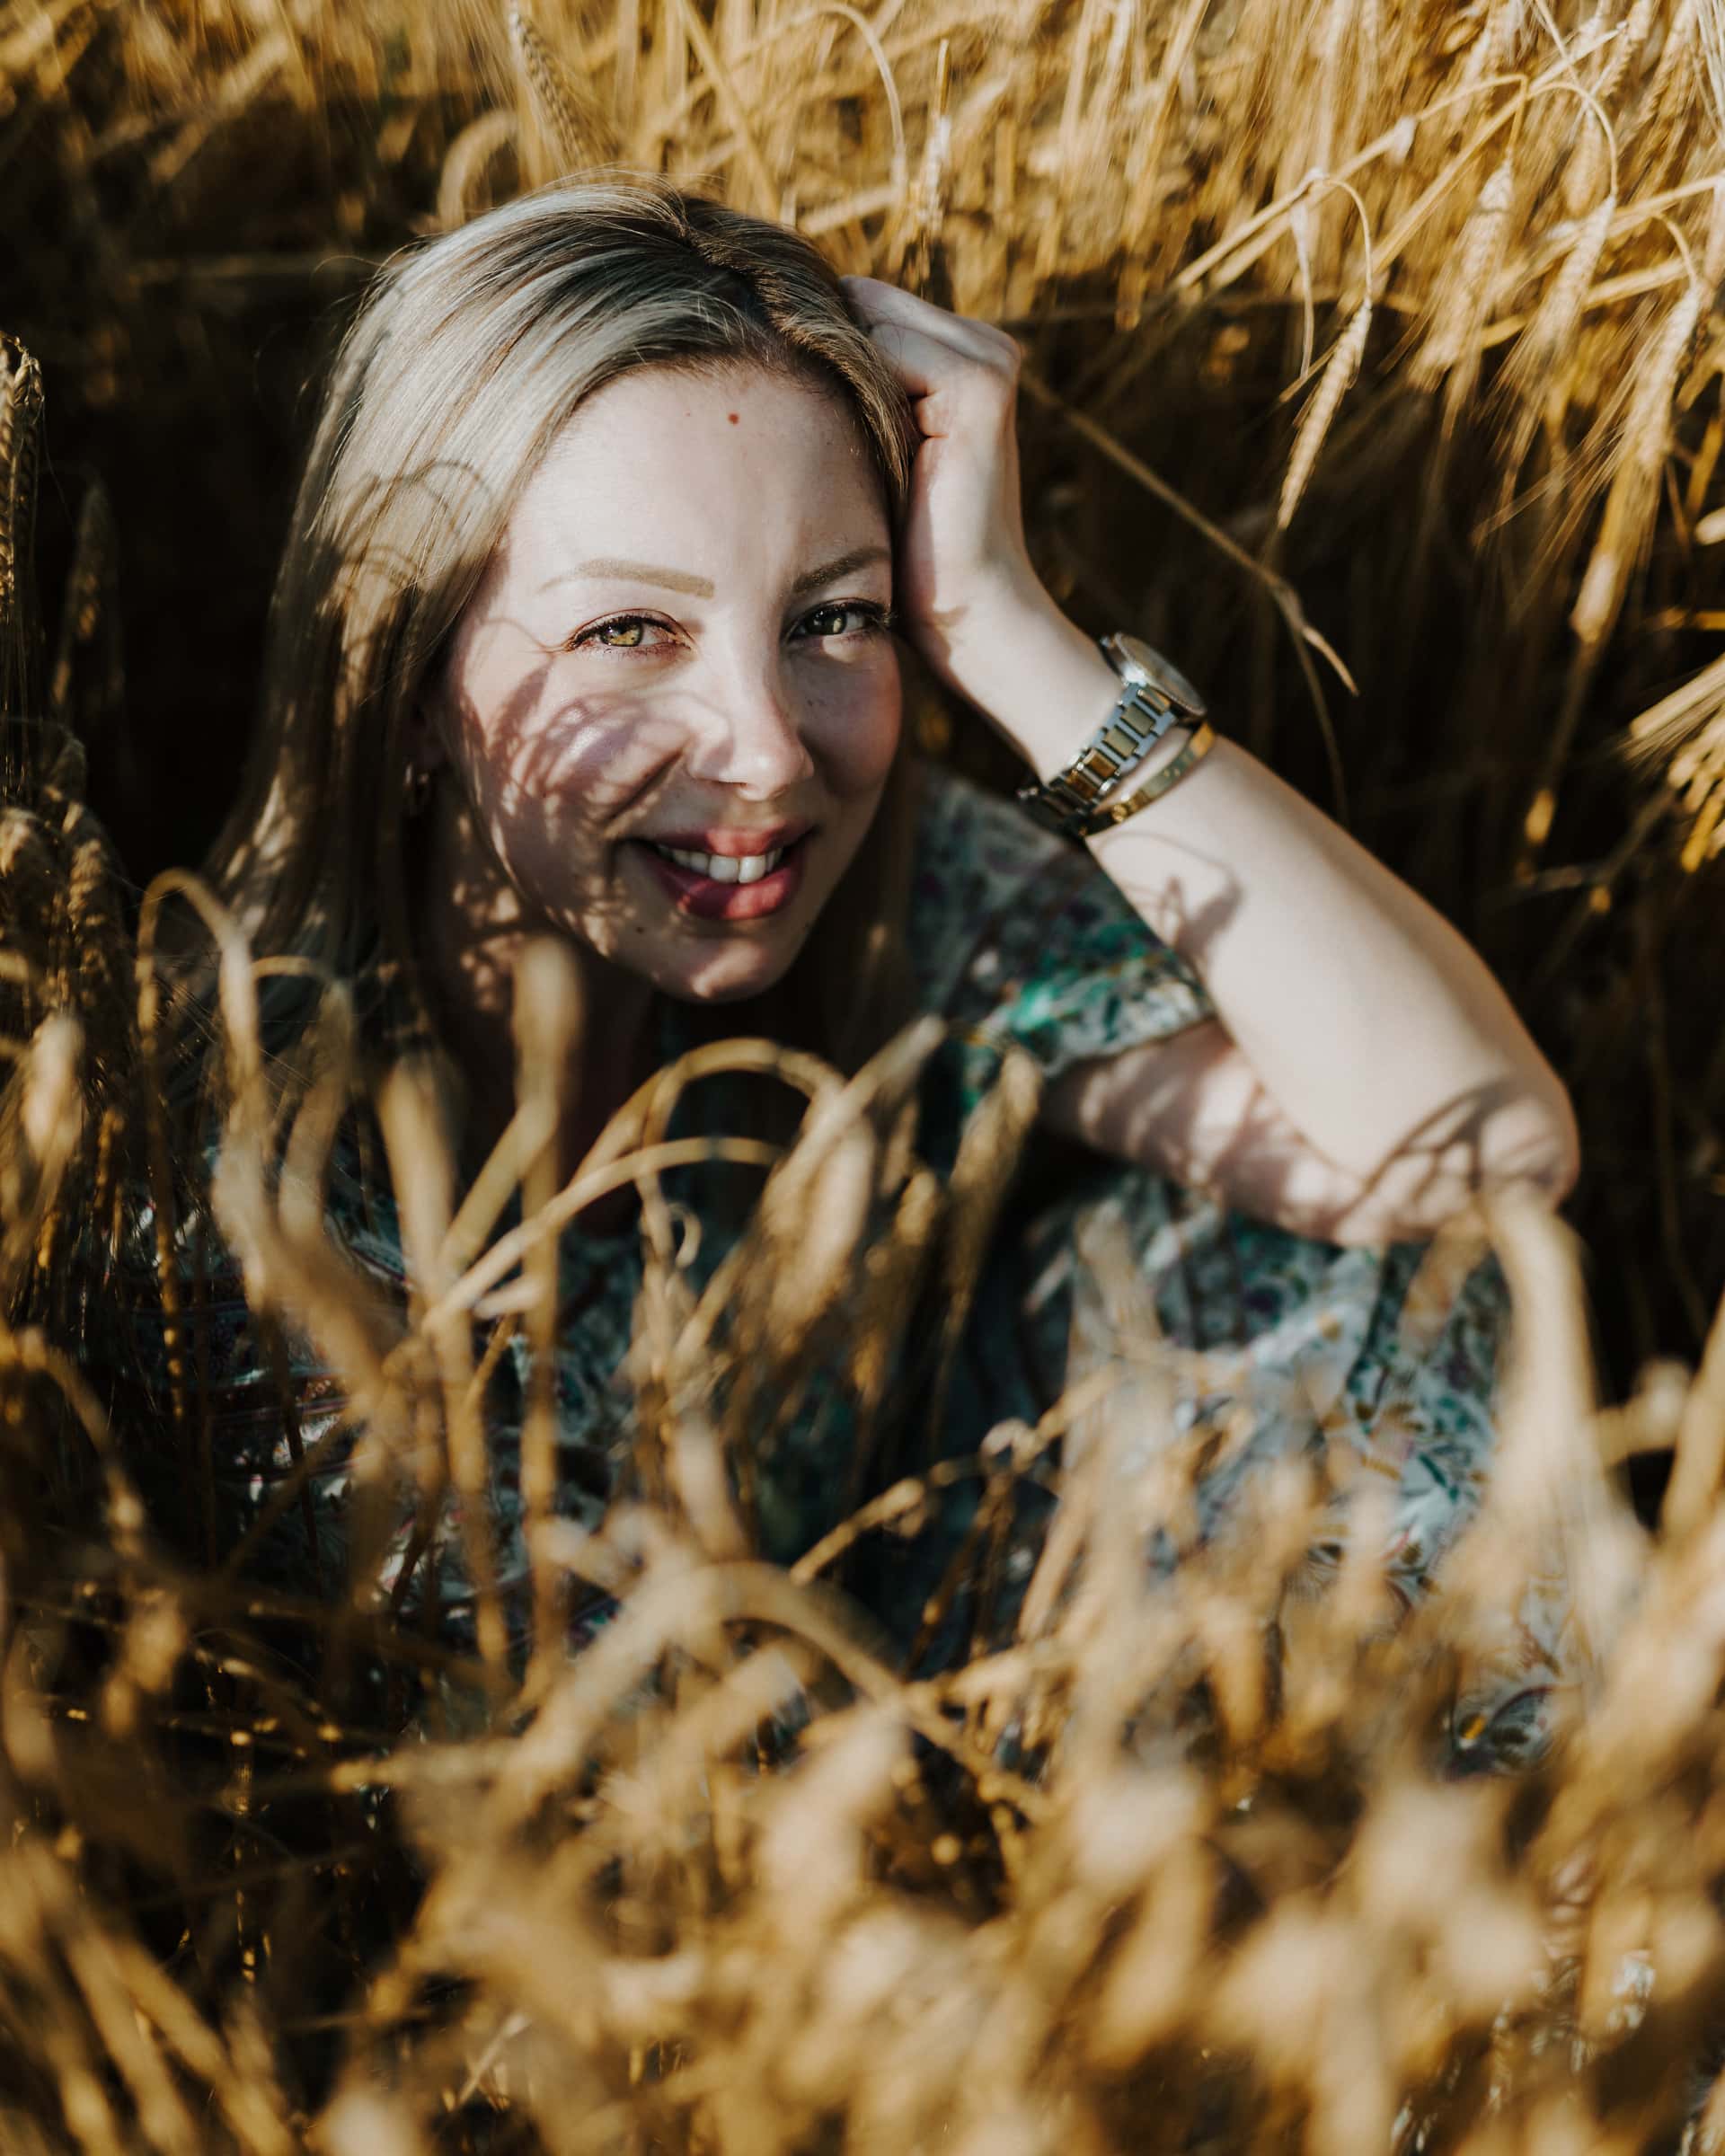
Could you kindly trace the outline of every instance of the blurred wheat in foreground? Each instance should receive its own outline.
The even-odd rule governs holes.
[[[884,1144],[924,1044],[915,1029],[846,1087],[801,1063],[814,1103],[799,1144],[775,1167],[719,1330],[652,1231],[663,1088],[591,1155],[576,1184],[640,1180],[653,1255],[639,1313],[640,1497],[593,1536],[543,1521],[533,1540],[536,1607],[594,1584],[620,1611],[578,1658],[463,1657],[357,1580],[319,1606],[252,1589],[234,1564],[177,1560],[151,1530],[132,1471],[180,1445],[197,1480],[195,1371],[179,1431],[113,1428],[53,1335],[81,1321],[61,1294],[102,1244],[115,1159],[152,1146],[159,1095],[125,1083],[160,1019],[146,986],[138,1029],[75,935],[116,939],[68,741],[13,726],[7,858],[32,864],[40,950],[13,951],[1,1246],[20,1322],[0,1342],[5,1628],[0,1733],[11,1830],[0,1864],[0,2143],[9,2151],[694,2151],[1632,2150],[1674,2145],[1725,2024],[1725,1356],[1604,1412],[1590,1393],[1569,1238],[1537,1211],[1493,1219],[1517,1308],[1497,1482],[1437,1596],[1398,1624],[1369,1497],[1309,1464],[1267,1479],[1227,1532],[1198,1539],[1192,1488],[1226,1430],[1172,1433],[1173,1365],[1104,1237],[1081,1307],[1084,1374],[1039,1428],[1003,1426],[975,1456],[933,1471],[982,1484],[981,1537],[1017,1477],[1060,1445],[1062,1507],[1012,1644],[928,1681],[898,1677],[827,1581],[854,1539],[915,1524],[923,1491],[901,1482],[786,1572],[751,1558],[726,1493],[737,1408],[793,1390],[810,1330],[854,1277],[886,1279],[933,1207],[986,1204],[1024,1116],[1015,1076],[973,1125],[972,1172],[944,1193]],[[309,1324],[379,1443],[456,1486],[475,1387],[449,1359],[477,1313],[512,1327],[553,1205],[437,1286],[386,1343],[355,1320],[351,1286],[302,1188],[343,1074],[332,1048],[274,1134],[264,1116],[252,969],[217,916],[230,1097],[215,1202],[243,1253],[258,1311]],[[1524,1777],[1445,1778],[1441,1728],[1521,1598],[1557,1566],[1574,1582],[1583,1682],[1560,1701],[1556,1749]],[[406,1072],[385,1087],[393,1179],[450,1250],[449,1180]],[[839,1236],[812,1286],[807,1240],[774,1249],[781,1220],[832,1222],[857,1165],[901,1196],[872,1251]],[[1608,1480],[1611,1460],[1676,1437],[1678,1460],[1663,1531],[1647,1536]],[[845,1320],[856,1367],[889,1353],[891,1297]],[[1158,1533],[1183,1553],[1172,1577],[1152,1580],[1143,1553]]]
[[[75,1351],[119,1290],[128,1188],[150,1188],[161,1219],[197,1216],[160,1116],[172,1015],[84,797],[146,747],[120,727],[113,520],[98,489],[77,517],[66,604],[51,652],[34,614],[31,544],[40,376],[0,344],[0,2152],[941,2152],[955,2156],[1227,2149],[1533,2155],[1725,2146],[1725,1329],[1707,1330],[1720,1249],[1725,45],[1713,0],[776,7],[689,0],[526,12],[363,3],[0,5],[0,157],[55,379],[137,435],[183,389],[209,435],[244,365],[223,372],[225,319],[284,290],[320,305],[331,259],[361,269],[414,231],[576,163],[616,159],[712,179],[822,239],[844,268],[880,270],[1003,321],[1025,339],[1031,510],[1050,581],[1079,608],[1190,629],[1178,649],[1261,752],[1334,736],[1369,835],[1470,921],[1476,910],[1571,1068],[1608,1197],[1597,1216],[1634,1312],[1666,1281],[1699,1349],[1699,1370],[1655,1362],[1626,1402],[1596,1400],[1575,1251],[1550,1221],[1508,1211],[1489,1222],[1516,1293],[1501,1471],[1443,1593],[1408,1617],[1392,1606],[1367,1492],[1314,1471],[1282,1479],[1200,1544],[1190,1506],[1201,1462],[1229,1432],[1174,1438],[1166,1399],[1178,1374],[1105,1244],[1092,1253],[1081,1377],[1047,1423],[938,1470],[981,1490],[978,1562],[1015,1479],[1057,1459],[1057,1531],[1014,1640],[948,1675],[904,1683],[833,1584],[868,1540],[915,1526],[922,1492],[903,1483],[787,1574],[753,1560],[726,1498],[748,1414],[795,1392],[815,1335],[837,1335],[860,1393],[877,1382],[942,1222],[979,1233],[1027,1109],[1008,1086],[985,1113],[966,1180],[941,1189],[894,1141],[924,1043],[903,1039],[845,1092],[828,1073],[783,1063],[812,1100],[801,1143],[774,1168],[730,1302],[695,1302],[655,1210],[664,1091],[615,1131],[589,1186],[640,1187],[652,1259],[632,1374],[644,1407],[633,1502],[590,1538],[544,1522],[532,1544],[536,1610],[599,1590],[620,1613],[573,1662],[547,1647],[518,1668],[482,1619],[473,1657],[432,1638],[364,1582],[301,1604],[160,1533],[142,1491],[175,1483],[198,1522],[205,1502],[196,1312],[181,1308],[170,1418],[106,1415]],[[351,1081],[339,994],[279,1105],[265,1091],[250,953],[207,908],[222,962],[226,1136],[213,1201],[243,1252],[261,1322],[307,1325],[382,1448],[460,1488],[487,1344],[531,1320],[548,1247],[530,1218],[512,1243],[453,1216],[447,1165],[408,1071],[385,1115],[397,1186],[413,1192],[438,1281],[404,1319],[358,1301],[304,1202]],[[1572,1592],[1582,1683],[1559,1701],[1557,1741],[1519,1778],[1445,1779],[1445,1722],[1528,1593]],[[1614,1471],[1631,1455],[1675,1448],[1657,1533],[1639,1525]],[[817,1269],[782,1228],[824,1200],[837,1225]],[[224,569],[249,518],[179,534]],[[1653,784],[1632,791],[1616,758],[1629,720]],[[1331,712],[1330,648],[1369,692]],[[1158,1532],[1183,1553],[1166,1580],[1139,1563]],[[492,1217],[528,1162],[494,1164]]]

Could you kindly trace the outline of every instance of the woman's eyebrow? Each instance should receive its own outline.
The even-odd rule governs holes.
[[[686,596],[712,598],[715,589],[710,579],[669,568],[611,558],[597,558],[577,564],[569,576],[651,583]]]
[[[715,588],[710,579],[672,568],[603,556],[578,563],[565,576],[650,583],[692,597],[712,598]],[[791,596],[797,598],[878,563],[891,561],[890,548],[873,543],[845,552],[800,574],[792,584]]]
[[[799,575],[793,581],[791,590],[792,597],[801,596],[880,562],[891,562],[890,548],[875,543],[853,550]]]

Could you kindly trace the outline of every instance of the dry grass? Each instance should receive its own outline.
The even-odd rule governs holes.
[[[838,1322],[866,1387],[903,1321],[903,1291],[938,1220],[960,1259],[984,1233],[1027,1102],[1008,1091],[942,1190],[891,1138],[913,1038],[845,1092],[818,1069],[786,1067],[812,1096],[722,1304],[693,1302],[660,1238],[642,1308],[641,1501],[582,1541],[544,1515],[543,1420],[529,1429],[535,1609],[545,1630],[571,1581],[624,1595],[623,1615],[573,1664],[543,1654],[516,1672],[490,1597],[467,1658],[392,1620],[361,1576],[326,1608],[288,1604],[170,1552],[134,1487],[166,1461],[199,1505],[200,1401],[183,1366],[172,1427],[112,1429],[59,1343],[75,1339],[124,1173],[150,1175],[167,1219],[175,1169],[150,1111],[158,1022],[128,980],[134,946],[70,739],[9,724],[0,817],[0,1771],[13,1832],[0,1859],[0,2142],[8,2150],[1234,2150],[1548,2152],[1668,2145],[1725,2021],[1720,941],[1712,930],[1725,841],[1721,50],[1712,0],[1592,8],[1203,0],[1049,10],[888,0],[872,11],[624,0],[611,12],[31,0],[0,10],[0,168],[19,252],[19,324],[135,541],[132,622],[215,590],[261,521],[248,489],[250,360],[268,325],[314,307],[335,252],[362,266],[569,163],[601,158],[712,177],[734,200],[799,221],[842,263],[904,278],[1023,338],[1035,384],[1026,468],[1037,543],[1051,582],[1080,613],[1142,620],[1190,669],[1247,739],[1322,792],[1331,747],[1374,842],[1485,942],[1557,1051],[1580,1100],[1594,1292],[1626,1373],[1659,1347],[1699,1357],[1699,1375],[1654,1365],[1626,1405],[1594,1401],[1575,1250],[1552,1227],[1510,1214],[1493,1223],[1517,1303],[1518,1360],[1494,1503],[1450,1568],[1446,1593],[1399,1628],[1362,1553],[1326,1582],[1309,1551],[1336,1492],[1278,1483],[1231,1535],[1197,1546],[1191,1488],[1210,1431],[1174,1442],[1164,1410],[1179,1367],[1104,1249],[1077,1390],[1043,1429],[1007,1430],[959,1473],[1002,1510],[1012,1480],[1060,1445],[1063,1522],[1019,1636],[946,1678],[907,1684],[824,1586],[825,1547],[795,1577],[751,1560],[723,1493],[821,1322]],[[532,1182],[534,1100],[458,1214],[410,1072],[384,1103],[423,1299],[404,1317],[367,1310],[274,1162],[284,1144],[302,1167],[328,1145],[344,1012],[332,1001],[322,1074],[284,1131],[268,1127],[244,949],[230,939],[223,974],[232,1104],[216,1200],[262,1308],[305,1323],[385,1449],[431,1437],[457,1490],[478,1488],[488,1297],[548,1248],[542,1225],[572,1202]],[[37,388],[9,346],[0,378],[0,656],[7,711],[46,711],[87,744],[121,818],[181,708],[158,693],[121,729],[113,516],[93,496],[52,664],[34,630],[28,541]],[[1523,1781],[1442,1781],[1431,1769],[1444,1707],[1537,1565],[1562,1562],[1579,1585],[1590,1674],[1552,1761]],[[609,1134],[579,1188],[640,1180],[651,1231],[664,1100],[641,1101]],[[1657,1534],[1641,1528],[1608,1471],[1645,1450],[1675,1447],[1676,1471]],[[816,1204],[836,1225],[827,1273],[785,1262],[783,1225]],[[204,667],[172,654],[186,701],[227,723],[213,600]],[[1171,1585],[1140,1575],[1138,1538],[1156,1523],[1189,1550]],[[146,438],[197,437],[181,514]],[[527,1174],[530,1227],[491,1241],[500,1201]],[[856,1533],[915,1524],[919,1493],[901,1487]],[[487,1580],[482,1507],[468,1507],[468,1572]]]

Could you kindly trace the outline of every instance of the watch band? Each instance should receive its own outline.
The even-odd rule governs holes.
[[[1107,828],[1123,821],[1172,789],[1213,749],[1217,737],[1208,721],[1199,723],[1180,751],[1149,777],[1143,785],[1116,805],[1111,800],[1095,812],[1092,830]]]
[[[1100,640],[1101,649],[1123,680],[1113,711],[1066,767],[1043,782],[1033,782],[1018,790],[1015,798],[1038,822],[1065,836],[1087,836],[1120,819],[1106,807],[1150,751],[1176,723],[1202,721],[1205,707],[1194,690],[1168,663],[1135,638],[1111,634]],[[1163,769],[1176,775],[1133,798],[1138,806],[1164,791],[1207,753],[1214,734],[1194,754],[1191,742]]]

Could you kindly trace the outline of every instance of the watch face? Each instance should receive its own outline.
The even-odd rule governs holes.
[[[1105,640],[1116,664],[1126,678],[1142,680],[1161,692],[1177,710],[1187,715],[1202,716],[1206,707],[1198,691],[1175,667],[1142,639],[1121,632]]]

